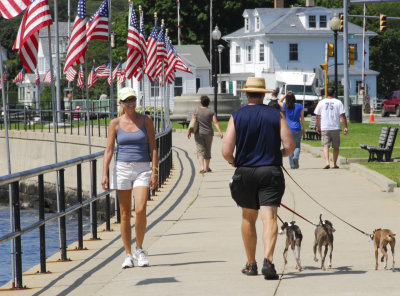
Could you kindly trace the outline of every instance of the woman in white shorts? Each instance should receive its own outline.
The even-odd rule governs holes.
[[[121,219],[121,235],[126,255],[121,268],[129,268],[134,267],[134,260],[137,260],[139,266],[149,266],[149,262],[147,258],[146,253],[143,249],[143,244],[146,228],[146,207],[150,185],[152,189],[155,189],[158,179],[158,164],[155,134],[152,118],[149,116],[140,114],[135,111],[137,98],[133,89],[129,88],[122,88],[118,94],[119,104],[121,104],[119,117],[114,119],[110,122],[106,148],[103,161],[103,169],[102,186],[104,190],[112,189],[116,189],[117,194],[120,205]],[[131,224],[132,190],[135,198],[135,222],[136,248],[133,255],[131,249]],[[109,165],[113,155],[115,142],[118,143],[112,181],[111,184],[108,179],[108,175]],[[151,160],[152,166],[149,165]]]

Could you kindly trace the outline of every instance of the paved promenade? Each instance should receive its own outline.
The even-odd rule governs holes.
[[[1,292],[10,295],[142,295],[341,295],[399,295],[399,269],[383,271],[383,264],[379,261],[379,270],[375,271],[374,248],[368,237],[353,229],[316,204],[286,175],[287,188],[282,202],[316,224],[321,213],[323,218],[332,221],[336,231],[334,235],[333,268],[326,271],[320,270],[320,263],[313,261],[314,226],[299,218],[283,208],[279,208],[279,215],[285,221],[295,220],[302,230],[304,236],[301,255],[303,271],[297,272],[292,252],[288,251],[288,264],[284,265],[282,254],[284,248],[285,236],[278,237],[274,261],[281,280],[267,282],[262,275],[251,277],[243,276],[240,271],[246,261],[240,232],[241,212],[230,197],[228,183],[234,171],[221,157],[222,140],[216,137],[213,144],[212,173],[201,175],[194,152],[194,139],[188,140],[185,133],[175,131],[173,135],[174,155],[174,167],[171,178],[148,204],[148,229],[144,245],[149,254],[151,267],[121,270],[124,253],[119,234],[119,225],[113,224],[113,232],[99,232],[100,241],[85,240],[86,251],[68,251],[69,262],[57,262],[58,254],[51,257],[47,265],[51,273],[44,275],[35,274],[39,267],[34,267],[24,275],[23,280],[28,289],[23,291]],[[300,170],[288,170],[291,175],[310,195],[337,215],[368,233],[379,227],[389,228],[396,232],[400,224],[400,204],[394,197],[394,193],[383,192],[378,186],[343,165],[337,170],[323,170],[323,159],[303,151],[300,160]],[[257,221],[259,237],[256,257],[261,271],[263,261],[261,223]],[[289,167],[285,158],[284,167]]]

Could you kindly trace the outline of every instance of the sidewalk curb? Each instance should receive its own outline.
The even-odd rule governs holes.
[[[386,177],[357,163],[350,163],[349,167],[351,171],[357,173],[371,182],[375,184],[380,187],[383,191],[388,192],[394,192],[394,190],[397,186],[397,183]]]

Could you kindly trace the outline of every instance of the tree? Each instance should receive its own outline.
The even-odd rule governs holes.
[[[391,91],[399,89],[400,83],[400,52],[396,49],[400,48],[400,32],[389,28],[386,32],[378,34],[378,36],[371,40],[370,61],[371,59],[370,68],[380,72],[377,81],[377,91],[379,95],[385,97],[389,95]]]

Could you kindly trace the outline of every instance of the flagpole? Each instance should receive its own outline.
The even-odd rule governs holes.
[[[9,144],[8,123],[8,109],[6,105],[5,91],[3,67],[3,55],[1,43],[0,39],[0,66],[1,78],[0,76],[1,82],[2,92],[3,114],[3,118],[5,126],[6,146],[7,161],[8,169],[8,174],[11,174],[11,169],[10,148]],[[12,186],[13,185],[9,184],[9,201],[10,223],[10,228],[11,232],[14,232],[14,223],[13,225],[14,215],[12,203]],[[12,273],[12,288],[15,288],[15,260],[14,255],[15,251],[14,238],[11,242],[11,261],[12,267],[11,265]]]
[[[57,121],[61,123],[61,105],[62,105],[60,93],[61,84],[60,83],[60,66],[59,45],[59,32],[58,11],[58,0],[54,0],[54,17],[55,21],[56,41],[56,68],[55,66],[56,72],[56,83],[57,87],[56,88],[57,108],[58,109],[57,116]],[[54,76],[51,76],[52,81]],[[52,55],[49,57],[52,58]]]
[[[85,66],[84,81],[84,85],[86,85],[86,113],[88,132],[88,141],[89,155],[91,155],[92,154],[91,149],[91,137],[90,124],[89,103],[89,91],[87,77],[87,65],[86,52],[85,55]],[[91,199],[93,194],[92,189],[92,183],[93,185],[92,178],[93,173],[92,171],[92,167],[93,166],[89,165],[90,183],[90,187],[89,191]],[[93,203],[90,203],[90,221],[92,226],[93,224],[93,210],[92,212],[93,207]],[[95,65],[95,60],[93,60],[93,65]],[[93,237],[93,232],[92,235]]]
[[[52,101],[53,123],[53,131],[54,147],[54,151],[55,163],[58,163],[57,144],[57,135],[56,114],[55,89],[54,81],[52,56],[51,41],[51,31],[50,26],[47,26],[48,30],[49,50],[49,61],[51,77],[51,87]],[[56,189],[55,187],[57,202],[57,210],[59,213],[61,209],[60,204],[59,186],[58,175],[58,171],[56,171]],[[62,246],[61,240],[62,242],[61,231],[61,218],[58,219],[59,233],[59,239],[60,251]]]
[[[67,32],[68,40],[69,43],[70,39],[70,0],[68,0],[67,17],[68,25],[67,25],[68,27]],[[68,89],[72,88],[71,87],[71,83],[68,79]],[[72,109],[72,102],[70,102],[70,109]],[[71,98],[74,99],[74,97]]]
[[[213,6],[212,1],[214,0],[210,0],[210,27],[209,44],[209,55],[210,65],[214,65],[213,64],[212,58],[213,60],[212,53],[212,4]],[[208,76],[210,77],[209,81],[210,85],[212,84],[212,80],[211,80],[212,75]]]
[[[177,18],[178,26],[177,24],[178,30],[178,45],[181,45],[181,34],[180,17],[180,0],[177,0]]]
[[[157,130],[156,128],[157,133],[159,131],[159,127],[158,120],[156,117],[158,113],[157,111],[158,103],[158,97],[155,90],[154,94],[155,94],[154,98],[154,102],[153,104],[154,108],[153,113],[155,120]],[[155,25],[156,23],[158,18],[157,16],[157,12],[154,13]],[[159,87],[159,83],[158,86],[158,91],[160,94]],[[157,53],[157,48],[156,50],[156,55]]]
[[[142,114],[145,114],[145,95],[144,74],[145,74],[144,71],[146,63],[146,59],[143,59],[143,62],[141,70],[141,75],[140,88],[141,88],[143,93],[142,96]],[[140,17],[139,30],[140,31],[142,22],[143,20],[143,12],[142,7],[143,6],[139,5],[139,13]],[[139,32],[139,36],[141,33],[141,32]],[[142,52],[142,56],[143,58],[143,54]]]
[[[110,94],[111,110],[112,108],[111,115],[111,119],[114,118],[114,100],[113,87],[112,62],[112,51],[111,42],[109,42],[109,49],[110,61],[109,59],[110,65],[110,82],[111,80],[110,87]],[[111,40],[111,0],[108,0],[109,15],[108,17],[109,19],[108,24],[109,36],[108,34],[109,41]]]

